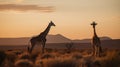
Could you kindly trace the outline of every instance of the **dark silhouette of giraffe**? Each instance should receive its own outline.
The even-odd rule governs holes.
[[[55,26],[55,24],[51,21],[48,25],[46,29],[37,36],[33,37],[30,39],[31,44],[31,48],[29,45],[28,49],[29,53],[31,53],[33,49],[36,44],[41,44],[42,46],[42,53],[44,53],[44,50],[46,42],[46,37],[50,30],[51,26]]]
[[[100,54],[102,51],[100,38],[97,36],[95,26],[98,24],[93,21],[94,22],[90,24],[93,26],[94,34],[92,38],[91,45],[92,43],[93,51],[93,55],[96,56],[100,56]]]

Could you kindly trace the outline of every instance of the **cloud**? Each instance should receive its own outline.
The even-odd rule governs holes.
[[[28,11],[32,11],[45,12],[53,12],[54,11],[54,7],[50,6],[42,7],[44,6],[32,5],[27,5],[13,4],[0,4],[0,11],[11,11],[9,10],[18,11],[25,11],[23,12]]]

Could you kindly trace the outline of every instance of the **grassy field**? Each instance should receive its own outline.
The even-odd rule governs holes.
[[[67,49],[46,49],[44,54],[41,54],[40,49],[36,49],[31,53],[33,54],[29,54],[26,50],[19,50],[15,49],[13,50],[6,50],[2,51],[1,49],[0,54],[0,67],[120,67],[120,50],[118,49],[104,49],[104,51],[101,56],[102,57],[96,57],[90,55],[92,54],[91,51],[93,50],[89,49],[73,49],[69,52],[68,53]]]

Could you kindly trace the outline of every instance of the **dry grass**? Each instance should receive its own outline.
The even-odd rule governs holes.
[[[41,62],[43,62],[43,66],[46,67],[79,67],[79,65],[78,60],[70,58],[56,58],[52,59],[45,59]]]
[[[63,48],[63,50],[61,49],[55,50],[49,49],[45,50],[50,52],[46,52],[45,54],[41,54],[40,52],[35,51],[31,54],[27,53],[26,51],[20,54],[17,54],[13,52],[7,51],[1,51],[0,54],[0,63],[1,61],[0,67],[120,67],[120,50],[112,50],[108,49],[110,50],[106,49],[102,55],[102,57],[94,57],[89,54],[91,53],[89,49],[87,50],[88,49],[76,50],[72,50],[71,53],[67,53]]]
[[[117,50],[113,51],[108,51],[106,55],[101,61],[101,62],[103,66],[101,67],[120,67],[120,51],[115,51]]]

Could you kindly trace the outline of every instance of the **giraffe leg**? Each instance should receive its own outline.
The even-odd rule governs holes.
[[[97,53],[96,51],[96,57],[99,57],[99,47],[97,45],[97,51],[96,49]]]
[[[97,57],[101,56],[100,55],[100,48],[101,47],[97,46]]]
[[[102,47],[100,45],[99,47],[99,58],[101,55],[102,51]]]
[[[94,53],[95,51],[94,55],[96,58],[96,45],[95,48]]]
[[[96,46],[96,57],[100,56],[99,55],[99,48],[100,47]]]
[[[44,50],[46,42],[46,39],[43,39],[42,42],[42,54],[44,54]]]
[[[33,45],[30,49],[30,53],[32,53],[33,47]]]
[[[101,48],[100,45],[98,51],[99,49],[99,58],[101,55]]]
[[[101,45],[99,49],[102,54],[103,51]]]
[[[28,53],[30,50],[30,46],[27,47]]]
[[[93,46],[93,52],[92,56],[96,55],[95,54],[95,46],[93,44],[92,48]]]
[[[99,47],[95,46],[95,57],[99,56],[98,55],[98,48]]]
[[[31,44],[31,48],[29,49],[29,53],[32,53],[32,51],[35,45],[35,43],[33,44]]]
[[[42,54],[44,54],[45,45],[45,41],[42,45]]]

